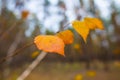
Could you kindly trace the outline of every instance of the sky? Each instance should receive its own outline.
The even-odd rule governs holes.
[[[50,0],[48,1],[52,4],[51,5],[47,7],[47,10],[50,14],[51,15],[46,17],[44,10],[45,7],[43,7],[44,3],[44,0],[29,0],[29,2],[26,2],[25,5],[24,9],[27,10],[32,14],[35,14],[40,22],[41,22],[44,27],[42,31],[44,32],[47,28],[48,29],[52,31],[57,32],[59,29],[59,24],[64,18],[65,17],[61,14],[62,15],[58,14],[58,12],[60,13],[64,13],[64,10],[61,9],[57,6],[56,6],[58,2],[58,0]],[[116,5],[118,5],[117,7],[119,8],[120,7],[119,3],[120,5],[120,0],[94,0],[96,5],[100,11],[101,15],[101,17],[106,19],[110,17],[110,13],[113,11],[110,9],[110,3],[115,2]],[[74,11],[74,7],[78,7],[80,6],[79,1],[80,0],[63,0],[66,6],[67,10],[65,12],[66,16],[67,15],[69,23],[70,22],[76,19],[76,13]],[[18,18],[20,17],[19,14],[20,16],[20,12],[16,10],[15,9],[15,5],[11,4],[13,3],[12,0],[11,1],[7,0],[9,1],[8,6],[9,10],[10,10],[14,11]],[[29,36],[31,35],[31,33],[34,29],[34,25],[35,25],[34,23],[30,23],[30,26],[26,32],[26,35]],[[88,16],[91,14],[88,14],[88,13],[81,9],[79,14],[83,16]],[[88,1],[90,0],[83,0],[85,3],[85,8],[89,7],[88,5]],[[31,20],[33,16],[31,15],[30,15],[28,19],[30,19]],[[68,3],[69,1],[69,5]],[[1,3],[0,5],[1,7]]]

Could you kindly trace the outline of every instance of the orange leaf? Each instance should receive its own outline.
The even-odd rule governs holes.
[[[28,16],[29,12],[26,10],[24,10],[24,12],[23,10],[21,14],[22,18],[22,19],[26,19]]]
[[[76,20],[72,22],[72,25],[75,30],[80,34],[85,42],[86,42],[87,37],[89,33],[89,29],[84,22],[81,22]]]
[[[65,47],[63,40],[60,38],[56,36],[48,35],[40,35],[36,37],[35,36],[34,43],[36,44],[37,48],[46,52],[55,52],[64,56],[64,45]]]
[[[104,28],[104,27],[101,20],[100,20],[96,18],[85,17],[84,20],[85,24],[86,22],[87,27],[90,27],[88,28],[93,30],[97,28],[98,29],[99,29],[103,30]]]
[[[69,44],[73,43],[74,37],[73,39],[73,34],[70,30],[67,30],[57,33],[57,36],[61,38],[64,42],[65,44]]]

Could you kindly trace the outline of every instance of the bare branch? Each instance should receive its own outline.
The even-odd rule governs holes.
[[[28,67],[16,80],[24,80],[33,70],[41,61],[47,54],[47,53],[42,51],[39,55]]]

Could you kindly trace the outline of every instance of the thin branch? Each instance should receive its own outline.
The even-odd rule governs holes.
[[[14,29],[14,28],[17,24],[17,22],[16,22],[12,25],[13,26],[8,29],[8,30],[1,34],[0,41],[4,39],[8,34],[9,32],[10,34],[10,31]]]
[[[65,29],[70,23],[68,23],[64,25],[63,28]]]
[[[0,60],[0,64],[4,62],[8,59],[10,59],[10,58],[15,56],[19,54],[22,50],[34,44],[32,43],[30,43],[26,45],[19,49],[14,52],[16,53],[13,53],[13,55],[8,56]]]
[[[47,54],[47,53],[42,51],[39,55],[28,67],[16,80],[24,80],[26,77],[27,79],[27,77],[33,70],[41,61]]]
[[[65,28],[71,23],[68,23],[64,25],[63,28],[65,31]],[[57,33],[63,30],[60,30],[55,33]]]
[[[24,31],[20,30],[17,34],[14,41],[13,42],[10,46],[7,53],[7,56],[13,55],[15,50],[16,50],[17,46],[19,45],[22,38],[22,34],[24,34],[22,32]],[[9,63],[10,63],[10,62],[12,59],[12,57],[6,61]]]

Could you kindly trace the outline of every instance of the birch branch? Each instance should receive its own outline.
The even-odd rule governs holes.
[[[41,52],[41,54],[39,54],[39,55],[28,67],[16,80],[25,80],[25,79],[33,70],[42,60],[47,54],[46,52]]]
[[[15,39],[11,45],[10,46],[7,53],[7,56],[11,56],[15,53],[14,52],[16,49],[22,38],[22,31],[19,31],[15,38]],[[7,60],[8,64],[10,61],[11,63],[12,57]]]

